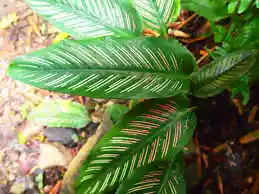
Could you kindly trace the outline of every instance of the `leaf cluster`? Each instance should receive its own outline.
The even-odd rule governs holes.
[[[258,2],[241,0],[228,1],[220,0],[163,0],[159,1],[147,0],[46,0],[26,0],[30,7],[54,25],[77,40],[66,40],[52,45],[47,48],[19,57],[12,61],[9,68],[9,75],[15,79],[39,88],[65,93],[93,97],[93,98],[146,99],[128,112],[127,108],[118,106],[110,107],[107,111],[116,122],[90,153],[81,169],[76,185],[76,193],[106,193],[115,189],[117,194],[132,193],[185,193],[185,186],[183,172],[182,149],[190,141],[197,122],[193,109],[189,108],[188,95],[204,98],[213,96],[233,86],[234,96],[239,92],[238,88],[246,88],[247,80],[254,76],[258,69],[258,18],[255,18],[254,10],[258,6]],[[181,44],[176,40],[168,37],[168,23],[176,21],[181,12],[181,7],[193,11],[209,20],[214,33],[215,41],[221,44],[214,53],[210,53],[215,59],[196,72],[197,65],[193,55]],[[53,112],[48,116],[41,106],[30,117],[35,120],[39,119],[52,126],[64,126],[84,127],[89,120],[84,109],[78,105],[61,102],[56,102],[46,106]],[[228,27],[220,25],[222,19],[231,20]],[[52,121],[40,119],[49,116],[53,117]],[[246,91],[244,103],[249,99]],[[236,83],[242,83],[242,87],[237,86]],[[111,113],[116,110],[116,115]],[[152,37],[144,36],[148,34]],[[79,118],[79,122],[74,121]]]

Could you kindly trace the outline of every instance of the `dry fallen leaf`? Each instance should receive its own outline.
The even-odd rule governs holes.
[[[67,167],[69,163],[72,159],[72,155],[69,150],[62,145],[57,143],[50,143],[46,144],[40,144],[40,156],[39,161],[37,166],[42,169],[43,169],[55,166],[60,166]]]
[[[20,144],[24,144],[30,137],[38,133],[45,128],[43,127],[45,126],[38,124],[37,124],[33,122],[26,121],[20,129],[19,129],[20,131],[18,135],[19,141]]]
[[[64,32],[60,32],[53,41],[53,43],[57,43],[69,37],[69,34],[68,34]]]
[[[2,19],[0,22],[0,29],[4,29],[9,27],[15,22],[19,19],[18,18],[15,12],[11,13],[4,17]]]

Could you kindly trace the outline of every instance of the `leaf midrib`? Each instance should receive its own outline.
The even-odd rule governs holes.
[[[161,75],[161,74],[165,76],[176,77],[186,79],[190,78],[180,72],[178,74],[177,72],[163,71],[159,70],[155,71],[154,70],[150,71],[142,71],[147,69],[126,69],[118,68],[110,69],[105,68],[99,69],[92,69],[80,68],[76,69],[30,69],[30,72],[37,72],[41,71],[45,73],[56,72],[64,73],[67,72],[71,73],[76,72],[82,72],[80,73],[89,72],[100,72],[104,74],[107,73],[115,73],[117,72],[126,74],[133,73],[140,73],[156,75]],[[19,68],[17,69],[21,69],[23,70],[23,68],[18,66]],[[28,69],[24,70],[25,71],[29,72],[28,71]],[[15,68],[14,66],[13,68]]]
[[[155,8],[158,22],[160,26],[161,30],[161,34],[159,35],[164,36],[167,34],[166,28],[163,26],[165,26],[165,22],[160,19],[161,15],[160,15],[158,7],[154,1],[155,0],[152,0],[153,5]]]

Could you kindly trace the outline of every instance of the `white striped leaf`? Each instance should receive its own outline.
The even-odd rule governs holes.
[[[235,52],[219,58],[215,60],[210,64],[204,67],[197,72],[195,72],[191,75],[193,82],[193,95],[203,98],[204,97],[209,97],[217,94],[228,88],[243,75],[247,73],[254,63],[256,58],[256,51],[248,50],[244,50]]]
[[[136,106],[133,110],[126,114],[120,121],[116,123],[100,141],[90,153],[81,170],[80,176],[78,178],[77,193],[103,193],[108,190],[119,184],[135,170],[139,171],[146,165],[154,162],[170,160],[176,156],[182,149],[185,144],[187,144],[191,137],[196,124],[196,118],[194,113],[188,111],[188,101],[186,97],[182,96],[177,96],[173,98],[165,99],[148,100]]]
[[[145,27],[154,31],[161,35],[166,35],[167,33],[168,23],[176,20],[179,16],[181,7],[180,6],[180,0],[131,0],[133,5],[138,12],[141,17],[143,21],[144,27]]]
[[[119,0],[26,0],[30,7],[45,18],[52,24],[61,30],[68,33],[77,39],[93,38],[113,35],[116,36],[136,36],[140,35],[142,27],[141,21],[133,8],[129,6],[129,4],[124,3]]]
[[[115,98],[132,99],[145,98],[166,97],[175,95],[182,92],[187,92],[189,88],[189,81],[187,76],[182,73],[187,74],[191,72],[195,62],[192,55],[182,46],[176,40],[168,41],[163,39],[149,38],[139,38],[131,40],[118,38],[103,41],[99,40],[90,42],[88,41],[77,41],[67,40],[49,47],[24,56],[20,57],[13,61],[9,68],[9,75],[13,78],[39,88],[61,92],[99,98]]]
[[[183,165],[182,155],[178,155],[176,159],[172,163],[171,161],[167,162],[157,162],[153,163],[133,172],[133,174],[121,184],[115,194],[137,194],[141,193],[158,194],[186,194],[186,186],[184,178],[184,174]]]

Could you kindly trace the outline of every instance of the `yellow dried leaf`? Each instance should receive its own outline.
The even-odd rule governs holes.
[[[33,16],[29,16],[27,19],[27,20],[30,25],[37,36],[41,36],[41,33],[38,26],[37,27],[37,23],[34,21],[34,17]]]
[[[59,33],[53,41],[53,43],[57,43],[65,39],[70,35],[64,32],[60,32],[62,33]]]
[[[4,29],[9,27],[15,22],[19,19],[18,18],[15,12],[11,13],[4,17],[2,19],[0,22],[0,29]]]

